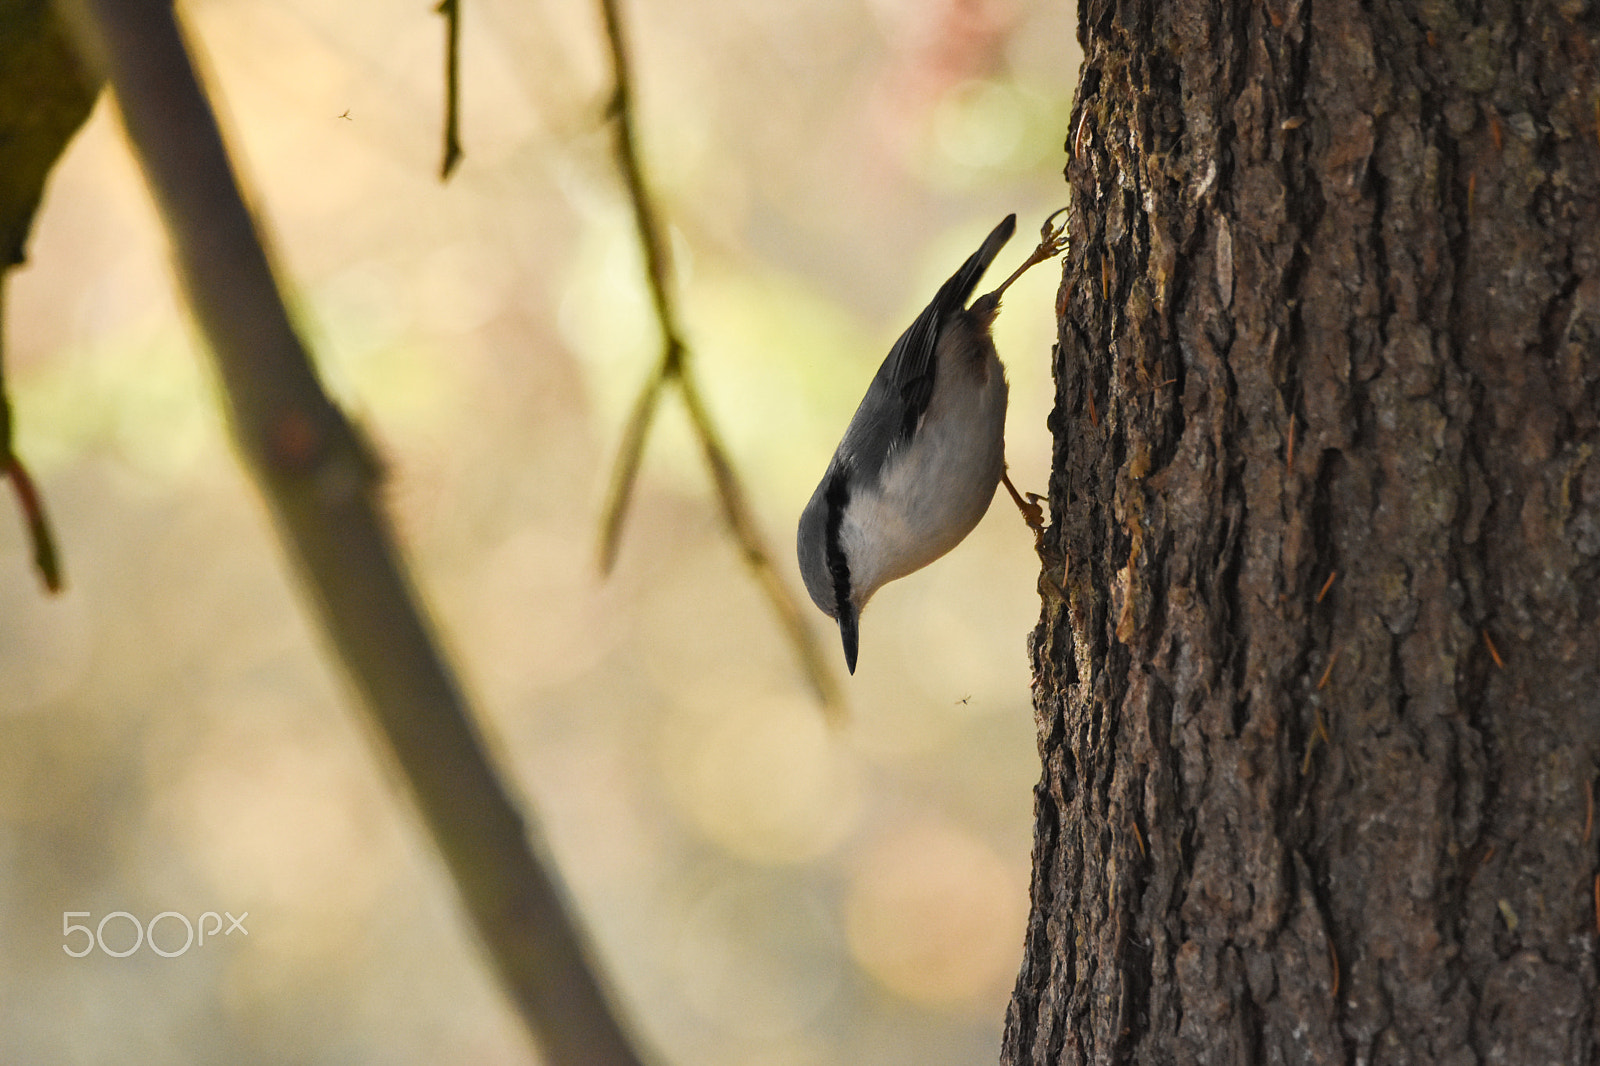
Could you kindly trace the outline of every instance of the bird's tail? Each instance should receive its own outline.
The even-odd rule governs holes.
[[[941,288],[934,299],[934,304],[946,313],[964,309],[975,288],[992,261],[1013,235],[1016,227],[1016,214],[1010,214],[991,232],[980,247]]]

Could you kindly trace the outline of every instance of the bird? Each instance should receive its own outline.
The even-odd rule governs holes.
[[[1024,502],[1006,474],[1003,437],[1009,387],[990,332],[1004,291],[1028,269],[1059,254],[1065,246],[1065,225],[1053,229],[1058,210],[1042,225],[1040,243],[1024,263],[996,289],[967,304],[984,273],[1015,231],[1016,214],[1008,215],[938,291],[892,348],[876,373],[798,522],[797,551],[801,575],[815,605],[838,623],[847,667],[853,676],[858,660],[860,613],[876,590],[933,562],[959,544],[984,516],[999,484],[1003,483],[1037,535],[1044,528],[1038,502]]]

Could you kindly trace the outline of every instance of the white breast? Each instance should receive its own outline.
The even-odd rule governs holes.
[[[851,586],[859,608],[878,587],[931,563],[957,545],[985,515],[1004,469],[1004,426],[1008,391],[1001,365],[985,330],[979,327],[963,337],[960,329],[948,331],[939,344],[937,377],[929,406],[911,442],[891,458],[882,475],[879,492],[853,495],[840,533],[851,565]],[[954,357],[965,356],[966,366]]]

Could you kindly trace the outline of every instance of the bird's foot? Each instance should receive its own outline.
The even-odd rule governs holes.
[[[1035,493],[1019,493],[1010,480],[1008,475],[1002,474],[1002,481],[1027,524],[1034,534],[1035,548],[1043,564],[1039,579],[1039,587],[1041,594],[1064,605],[1070,601],[1065,585],[1068,567],[1064,556],[1046,541],[1045,534],[1044,510],[1041,505],[1048,498]],[[1060,573],[1059,579],[1054,575]]]
[[[1007,475],[1003,473],[1001,479],[1027,525],[1033,532],[1037,543],[1042,537],[1045,530],[1044,514],[1041,502],[1047,498],[1034,493],[1020,494]]]
[[[1031,267],[1054,258],[1065,250],[1069,242],[1066,232],[1066,223],[1055,226],[1053,221],[1068,209],[1064,207],[1049,215],[1041,226],[1040,242],[1028,257],[990,296],[996,304],[1006,289]]]
[[[1065,221],[1058,226],[1053,225],[1055,219],[1069,209],[1064,207],[1049,215],[1041,226],[1041,239],[1030,260],[1030,265],[1053,258],[1065,250],[1069,243]]]

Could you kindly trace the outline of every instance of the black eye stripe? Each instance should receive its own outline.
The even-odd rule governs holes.
[[[850,572],[842,544],[842,526],[845,508],[849,499],[849,489],[842,471],[835,471],[830,477],[824,496],[827,507],[825,534],[825,557],[828,570],[832,580],[835,600],[836,617],[842,617],[850,602],[851,592]]]

